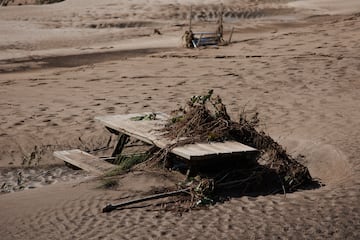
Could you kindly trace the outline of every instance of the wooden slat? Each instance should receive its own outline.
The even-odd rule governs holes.
[[[215,32],[193,32],[194,35],[202,35],[200,34],[205,35],[213,35],[218,36],[219,34]]]
[[[186,145],[179,147],[174,148],[172,152],[185,158],[190,160],[209,159],[207,158],[222,157],[232,155],[242,154],[248,152],[257,152],[257,150],[253,148],[235,141],[228,141],[224,142],[199,143]]]
[[[160,145],[161,148],[165,147],[168,142],[169,141],[163,142],[157,139],[160,134],[161,136],[161,132],[157,131],[163,127],[169,117],[167,114],[161,113],[156,113],[156,120],[150,120],[134,121],[130,119],[138,116],[143,116],[151,113],[147,112],[145,113],[138,114],[116,115],[95,117],[95,119],[99,121],[103,124],[108,127],[136,138],[147,143],[156,145]],[[158,140],[158,144],[154,143]]]
[[[54,156],[70,164],[80,168],[88,172],[92,173],[96,175],[100,175],[108,171],[114,167],[114,165],[102,160],[97,157],[85,152],[78,149],[74,149],[72,150],[56,151],[54,152]]]
[[[107,127],[136,138],[147,143],[155,145],[160,148],[164,148],[170,144],[174,144],[174,141],[165,138],[160,130],[166,123],[169,118],[168,114],[161,113],[157,113],[157,120],[149,120],[135,121],[131,120],[132,117],[143,116],[152,113],[142,113],[140,114],[114,115],[110,116],[97,117],[94,119],[98,120]],[[230,155],[243,154],[247,152],[253,153],[258,151],[253,148],[235,141],[227,141],[225,142],[197,143],[173,148],[171,152],[191,161],[206,159]]]
[[[237,150],[233,148],[228,148],[227,149],[226,144],[219,145],[222,143],[215,143],[217,144],[211,143],[207,144],[209,145],[208,147],[213,149],[213,151],[216,151],[218,153],[231,153],[235,151]],[[203,145],[200,146],[202,147],[207,147],[207,146],[203,144]]]
[[[204,149],[202,149],[198,147],[194,144],[190,144],[186,145],[172,149],[172,153],[173,153],[191,161],[193,161],[201,159],[212,158],[216,156],[217,155],[216,153],[212,151],[208,151]]]
[[[251,147],[241,143],[234,141],[227,141],[225,142],[220,142],[210,143],[211,146],[218,149],[222,152],[233,152],[248,151],[252,151],[255,149]]]
[[[200,38],[195,38],[195,42],[197,43],[197,46],[216,45],[219,43],[219,38],[217,37],[206,37],[200,36]]]

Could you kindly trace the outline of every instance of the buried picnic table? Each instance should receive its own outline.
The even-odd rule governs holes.
[[[171,140],[165,137],[164,132],[160,130],[165,127],[170,118],[167,114],[159,112],[154,113],[147,112],[141,113],[117,115],[113,115],[94,117],[113,134],[118,135],[118,141],[112,154],[113,157],[120,154],[129,137],[132,137],[162,149],[173,144],[176,144],[176,140]],[[251,147],[235,141],[225,141],[223,142],[212,142],[187,144],[180,146],[173,147],[170,151],[184,161],[189,167],[210,164],[217,164],[221,161],[225,161],[236,157],[236,161],[254,161],[258,155],[258,150]],[[111,169],[114,165],[107,162],[88,153],[75,149],[76,150],[60,151],[53,152],[55,156],[72,165],[93,173],[97,175]]]

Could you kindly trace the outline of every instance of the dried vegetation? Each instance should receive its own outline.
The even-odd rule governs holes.
[[[219,96],[214,97],[212,89],[205,95],[192,97],[187,103],[185,107],[177,110],[172,113],[172,117],[166,127],[162,130],[168,138],[176,140],[176,143],[151,155],[142,165],[142,167],[157,167],[166,166],[167,168],[171,167],[171,149],[175,147],[197,142],[226,141],[228,140],[237,141],[257,149],[260,151],[256,164],[251,164],[247,166],[239,166],[235,165],[225,167],[217,166],[215,171],[201,171],[197,171],[195,177],[189,177],[186,182],[181,183],[180,188],[188,188],[191,198],[191,207],[211,203],[215,201],[223,199],[224,196],[240,196],[246,194],[270,194],[280,192],[291,192],[303,187],[312,182],[312,178],[307,168],[287,153],[285,149],[264,132],[257,130],[259,122],[258,113],[249,116],[243,112],[238,122],[233,121],[228,114],[225,106]]]

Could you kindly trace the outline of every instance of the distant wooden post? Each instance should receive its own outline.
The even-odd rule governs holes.
[[[234,31],[234,27],[233,26],[229,37],[228,43],[230,44],[232,39],[232,36]]]
[[[220,10],[218,24],[219,24],[217,30],[217,34],[219,37],[219,41],[222,41],[223,37],[223,18],[224,8],[223,4],[221,4],[221,8]]]
[[[189,25],[189,30],[191,33],[192,27],[192,5],[190,6],[190,10]]]

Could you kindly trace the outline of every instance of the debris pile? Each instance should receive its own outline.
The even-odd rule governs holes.
[[[175,147],[193,143],[232,140],[248,145],[261,151],[257,160],[258,164],[247,166],[233,166],[221,169],[221,165],[217,167],[216,171],[203,171],[199,170],[194,177],[189,176],[186,182],[182,183],[180,188],[188,188],[191,196],[191,207],[219,200],[219,196],[229,195],[235,195],[240,196],[246,194],[270,194],[280,192],[291,192],[312,182],[312,178],[307,168],[292,157],[288,155],[285,149],[264,132],[256,130],[259,124],[258,113],[250,117],[242,113],[238,122],[233,121],[228,114],[225,106],[219,96],[214,97],[212,89],[205,95],[192,97],[187,103],[186,108],[181,108],[173,112],[168,124],[161,130],[169,138],[175,140],[175,144],[159,150],[147,159],[142,165],[147,167],[162,166],[170,167],[171,149]]]

